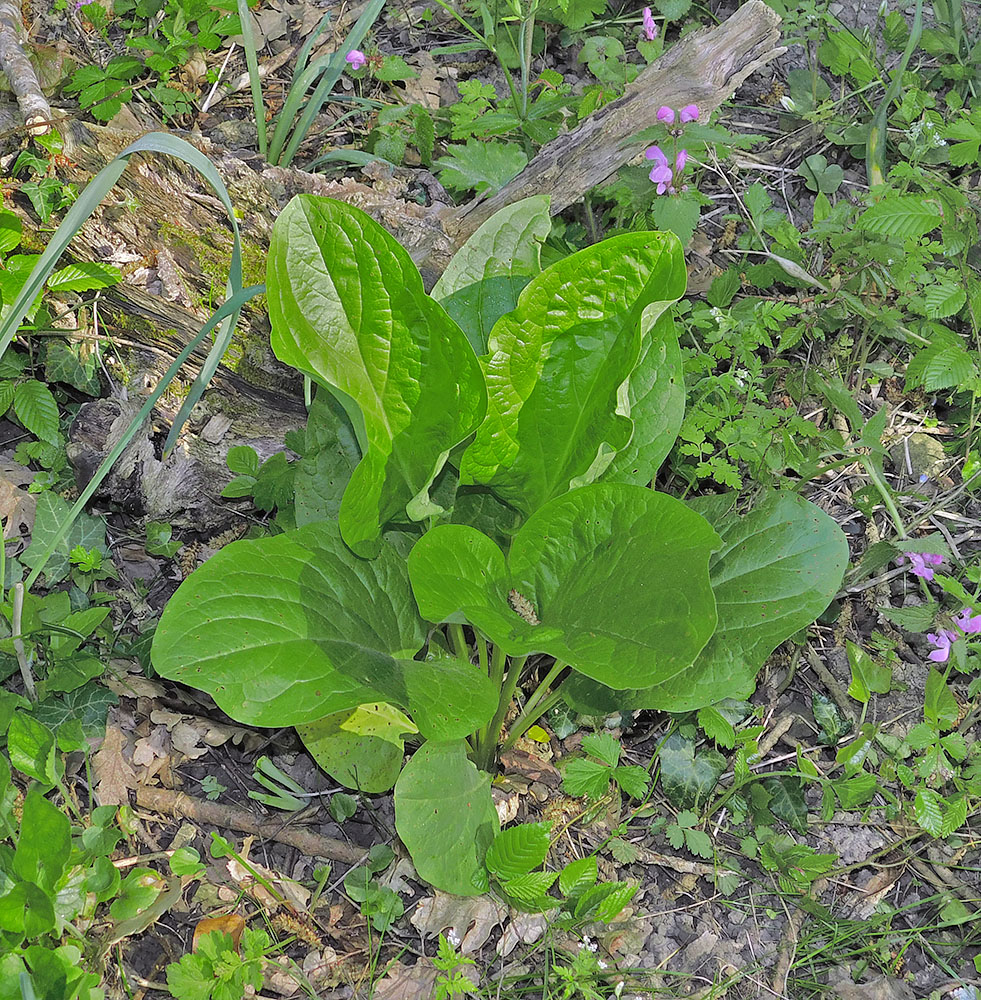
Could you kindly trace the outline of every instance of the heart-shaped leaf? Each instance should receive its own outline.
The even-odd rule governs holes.
[[[411,658],[423,645],[426,633],[409,589],[404,560],[386,545],[374,561],[359,560],[341,541],[336,525],[325,521],[274,537],[236,542],[222,549],[184,582],[164,609],[152,646],[153,665],[162,676],[181,680],[210,693],[229,716],[253,725],[285,726],[311,722],[322,716],[386,698],[352,672],[360,663],[368,672],[381,674],[397,658]]]
[[[439,304],[425,294],[421,277],[407,252],[383,228],[358,209],[331,199],[299,194],[280,215],[273,228],[268,265],[268,292],[272,347],[278,358],[333,388],[355,426],[364,457],[352,475],[340,505],[339,522],[344,540],[361,556],[378,551],[382,526],[395,515],[418,520],[443,511],[429,500],[428,490],[451,448],[469,436],[483,419],[487,399],[477,359],[463,332]]]
[[[512,655],[546,652],[588,676],[614,687],[640,686],[637,679],[665,680],[692,663],[715,629],[716,613],[708,575],[709,556],[720,540],[705,520],[675,499],[640,487],[618,484],[593,484],[552,500],[531,517],[514,536],[507,561],[496,544],[476,530],[462,525],[437,525],[416,544],[409,556],[409,575],[422,615],[432,621],[468,621]]]
[[[628,445],[633,431],[626,394],[619,391],[638,362],[641,344],[641,318],[646,308],[649,323],[684,292],[686,275],[679,241],[668,233],[635,233],[612,238],[557,262],[533,279],[520,295],[516,309],[497,320],[488,342],[489,356],[481,359],[488,390],[487,415],[461,461],[461,483],[490,485],[499,497],[526,515],[574,487],[590,483],[605,471],[616,452]]]
[[[520,293],[532,278],[541,272],[540,247],[550,233],[549,196],[542,195],[521,200],[500,210],[478,228],[454,256],[430,294],[463,329],[478,356],[486,353],[489,334],[499,318],[515,308]]]
[[[461,741],[450,743],[427,742],[410,759],[395,785],[396,828],[400,838],[410,854],[419,876],[437,888],[459,895],[475,895],[486,890],[487,877],[483,859],[499,828],[497,813],[490,793],[490,776],[478,770],[468,758],[466,744]]]
[[[640,691],[608,691],[574,676],[561,688],[568,702],[579,711],[601,711],[614,703],[617,709],[651,708],[674,712],[688,712],[730,698],[746,698],[754,691],[755,677],[772,651],[823,612],[839,588],[848,558],[847,542],[839,526],[816,506],[791,493],[773,493],[749,514],[719,514],[720,504],[706,504],[701,508],[723,539],[723,546],[712,558],[710,572],[718,609],[718,629],[694,663],[667,681]]]

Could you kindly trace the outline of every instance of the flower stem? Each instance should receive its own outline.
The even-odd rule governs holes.
[[[486,640],[479,631],[475,630],[475,636],[478,652],[478,660],[481,672],[488,675],[488,653]]]

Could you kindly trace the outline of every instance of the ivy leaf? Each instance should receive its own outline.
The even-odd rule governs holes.
[[[663,744],[658,754],[661,783],[665,794],[673,804],[682,807],[693,807],[709,798],[726,767],[726,760],[716,750],[704,748],[696,754],[694,741],[674,731]]]
[[[771,794],[769,806],[774,815],[788,823],[800,833],[807,833],[807,809],[800,780],[792,777],[783,776],[765,780],[765,786]]]

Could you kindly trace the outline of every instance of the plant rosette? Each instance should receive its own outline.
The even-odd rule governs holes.
[[[258,726],[295,726],[312,755],[337,781],[370,793],[395,788],[396,825],[421,877],[449,893],[474,894],[488,885],[485,855],[499,829],[489,784],[505,713],[522,684],[537,680],[506,740],[512,741],[561,697],[578,710],[646,707],[681,712],[748,695],[768,654],[823,611],[840,585],[848,554],[843,534],[828,516],[793,493],[769,493],[752,511],[735,510],[732,495],[685,503],[648,488],[677,435],[685,410],[679,345],[668,307],[685,293],[686,272],[679,241],[672,234],[643,232],[613,237],[542,269],[538,251],[550,227],[547,198],[535,197],[500,211],[471,237],[429,295],[408,252],[363,212],[331,199],[298,195],[274,224],[266,288],[276,355],[318,383],[304,453],[296,471],[296,530],[228,545],[182,583],[162,615],[151,652],[158,673],[208,692],[236,720]],[[406,739],[420,745],[403,767]]]

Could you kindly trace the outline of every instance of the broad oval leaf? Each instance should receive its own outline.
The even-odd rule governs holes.
[[[703,510],[723,539],[723,547],[712,557],[710,572],[718,609],[718,629],[694,663],[665,683],[634,692],[606,691],[573,676],[562,689],[571,706],[581,711],[616,703],[617,709],[659,709],[672,712],[688,712],[730,698],[746,698],[753,692],[756,676],[773,649],[823,613],[840,585],[848,558],[847,542],[839,526],[819,508],[793,493],[774,493],[747,515],[728,514],[721,516],[707,504]]]
[[[645,308],[650,322],[685,291],[686,274],[680,244],[672,234],[638,233],[614,237],[557,262],[533,279],[520,295],[516,309],[498,319],[490,335],[487,357],[481,359],[488,390],[487,415],[461,461],[461,483],[489,485],[506,502],[528,516],[550,499],[599,478],[617,452],[627,446],[634,429],[619,391],[637,364],[641,345],[641,321]]]
[[[486,353],[489,334],[498,319],[515,308],[520,293],[532,278],[541,273],[540,248],[550,231],[549,196],[542,195],[521,200],[500,210],[478,228],[454,256],[430,293],[465,332],[478,356]]]
[[[640,487],[618,484],[593,484],[552,500],[531,517],[515,535],[507,561],[493,542],[470,527],[455,525],[437,525],[418,542],[409,557],[409,575],[423,615],[433,621],[469,621],[512,655],[543,651],[567,662],[576,670],[613,687],[638,687],[638,679],[665,680],[692,663],[715,629],[716,611],[708,574],[709,556],[720,540],[706,521],[675,499]],[[522,602],[522,597],[531,610],[521,614]]]
[[[331,199],[299,194],[276,220],[271,241],[267,280],[272,347],[278,358],[336,390],[357,430],[363,429],[362,460],[353,473],[340,505],[339,522],[344,540],[362,556],[378,551],[382,526],[395,515],[418,520],[443,511],[429,500],[428,489],[452,447],[467,438],[481,422],[487,404],[482,376],[473,350],[462,331],[439,304],[425,294],[420,274],[406,251],[383,228],[359,210]]]
[[[460,742],[444,743],[426,742],[410,759],[396,783],[394,795],[397,833],[410,854],[418,874],[436,888],[463,896],[479,894],[486,889],[485,853],[498,832],[499,822],[490,791],[490,776],[478,770],[468,758],[466,743]]]
[[[235,542],[225,547],[182,583],[163,611],[152,645],[152,660],[159,674],[207,691],[227,714],[244,723],[272,726],[299,725],[367,702],[391,700],[359,677],[381,675],[392,667],[393,658],[410,658],[422,647],[426,634],[409,589],[404,562],[387,544],[373,561],[360,560],[344,544],[335,525],[325,521],[273,537]]]

